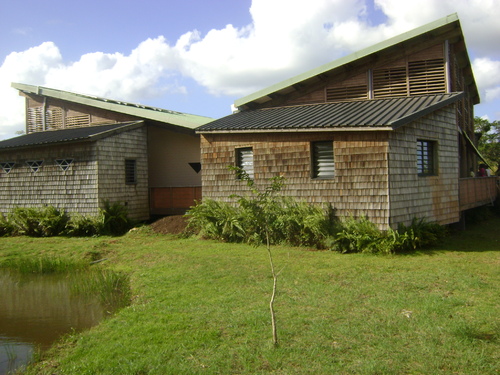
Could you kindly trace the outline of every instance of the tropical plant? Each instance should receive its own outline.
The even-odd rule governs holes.
[[[498,168],[500,164],[500,121],[495,121],[491,122],[488,120],[476,116],[474,120],[475,124],[475,129],[476,133],[481,133],[478,142],[478,148],[487,163],[492,167]]]
[[[128,215],[128,211],[127,207],[119,202],[112,203],[108,200],[104,201],[101,209],[100,210],[100,233],[102,234],[116,236],[125,234],[129,230],[133,227],[133,222],[129,219]]]
[[[45,206],[43,207],[32,207],[26,208],[20,207],[14,208],[8,216],[8,220],[13,229],[13,233],[35,237],[47,237],[61,235],[64,231],[69,218],[65,211],[61,211],[52,206]]]

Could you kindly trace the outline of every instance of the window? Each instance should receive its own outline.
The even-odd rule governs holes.
[[[15,164],[14,162],[0,162],[0,166],[4,172],[5,173],[7,174],[10,173],[13,168],[14,168]]]
[[[251,179],[255,178],[254,177],[253,149],[250,147],[242,148],[236,149],[236,166],[240,168],[246,172]]]
[[[73,163],[73,159],[56,159],[55,162],[61,169],[63,171],[64,171],[68,170],[71,164]]]
[[[125,180],[126,184],[136,184],[137,182],[136,159],[126,159],[125,162]]]
[[[430,141],[421,140],[417,140],[417,170],[419,176],[431,176],[437,174],[436,161],[436,142]]]
[[[333,147],[333,143],[334,142],[330,141],[313,142],[311,146],[312,158],[312,178],[333,178],[335,175],[335,168]]]
[[[43,164],[43,160],[33,160],[31,161],[27,161],[26,164],[30,167],[31,171],[35,173],[38,172]]]

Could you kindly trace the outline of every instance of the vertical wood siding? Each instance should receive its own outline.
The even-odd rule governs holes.
[[[389,222],[388,173],[388,135],[384,132],[353,133],[342,132],[334,133],[323,132],[319,133],[297,133],[205,135],[201,139],[203,174],[202,178],[203,198],[209,198],[228,201],[231,194],[249,194],[245,183],[235,179],[235,175],[226,167],[235,163],[235,149],[242,147],[253,147],[255,180],[257,186],[267,186],[269,178],[280,175],[286,177],[284,194],[313,204],[332,204],[339,216],[352,215],[356,216],[365,215],[381,228],[386,228]],[[331,139],[334,143],[335,179],[311,179],[311,157],[310,142]]]
[[[46,98],[45,107],[45,121],[43,120],[44,98],[34,94],[25,94],[26,98],[26,129],[28,134],[39,131],[64,129],[89,126],[93,126],[99,124],[105,124],[137,120],[136,117],[124,114],[65,101],[52,98]]]

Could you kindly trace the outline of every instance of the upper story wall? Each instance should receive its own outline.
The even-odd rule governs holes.
[[[359,65],[349,64],[342,66],[327,74],[319,75],[316,83],[296,87],[296,90],[286,95],[282,95],[253,108],[262,108],[321,103],[388,98],[443,93],[458,91],[466,91],[468,87],[464,84],[465,74],[454,52],[459,46],[450,45],[446,41],[432,44],[420,49],[402,49],[387,56],[379,57],[375,56]],[[471,105],[467,104],[467,109],[471,110]]]
[[[63,129],[95,125],[130,121],[137,120],[136,117],[116,112],[109,111],[53,98],[46,97],[33,94],[23,94],[26,98],[26,134],[41,131]]]

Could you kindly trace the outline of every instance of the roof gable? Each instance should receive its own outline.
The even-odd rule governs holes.
[[[393,54],[406,50],[418,48],[423,44],[431,41],[436,42],[448,40],[454,43],[462,43],[462,48],[458,51],[461,66],[468,74],[466,84],[474,104],[479,103],[479,97],[464,39],[457,14],[453,14],[423,26],[394,37],[344,57],[261,90],[235,101],[235,107],[242,110],[254,108],[300,90],[341,73],[346,70],[351,70],[355,67],[364,65],[374,61],[378,61],[389,58]]]
[[[11,86],[21,92],[29,94],[33,94],[62,100],[83,105],[134,116],[141,118],[170,124],[186,128],[192,129],[209,122],[213,120],[212,118],[184,113],[148,106],[110,99],[81,94],[38,86],[29,85],[20,83],[12,83]]]

